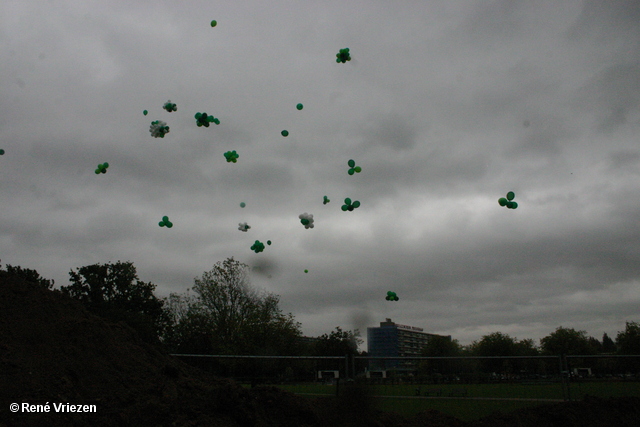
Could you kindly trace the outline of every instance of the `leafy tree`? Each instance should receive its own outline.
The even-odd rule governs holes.
[[[420,355],[426,357],[453,357],[462,355],[462,348],[457,340],[453,340],[449,337],[445,336],[431,336],[421,351]],[[454,373],[455,369],[463,364],[459,361],[439,360],[428,360],[419,363],[419,372],[426,374],[430,374],[434,373],[445,374]]]
[[[572,328],[565,328],[561,326],[554,332],[540,340],[542,350],[545,354],[554,355],[558,355],[562,354],[569,355],[588,355],[595,354],[597,350],[590,341],[585,331],[577,331]]]
[[[96,264],[82,267],[69,272],[71,285],[60,287],[63,293],[81,302],[92,312],[115,321],[123,320],[135,329],[147,340],[156,341],[167,323],[166,314],[163,308],[163,301],[154,296],[155,285],[149,282],[143,282],[139,280],[135,267],[132,262],[118,262],[114,264]]]
[[[490,334],[483,336],[480,341],[473,342],[469,347],[470,355],[483,357],[490,356],[533,356],[539,354],[532,339],[526,339],[521,341],[500,332],[495,332]],[[512,359],[497,359],[495,360],[481,360],[480,364],[485,371],[496,372],[512,372],[521,370],[532,364]]]
[[[619,331],[616,338],[616,344],[618,348],[618,353],[622,355],[640,355],[640,324],[636,322],[625,322],[625,331]]]
[[[17,266],[15,267],[8,264],[6,266],[6,272],[8,277],[18,278],[23,280],[27,282],[33,283],[46,289],[52,290],[55,282],[52,280],[46,279],[40,276],[40,274],[35,270],[24,268]]]
[[[605,353],[614,353],[616,350],[616,346],[613,340],[607,335],[606,331],[603,335],[602,340],[602,352]]]
[[[295,322],[291,314],[284,315],[279,308],[279,296],[264,292],[260,293],[250,287],[247,273],[249,266],[233,259],[233,257],[215,264],[212,270],[203,273],[202,278],[195,278],[193,289],[196,295],[191,297],[174,296],[168,307],[172,317],[173,335],[169,340],[176,350],[195,349],[198,353],[219,354],[260,354],[264,355],[291,354],[296,353],[300,335],[300,324]]]
[[[344,331],[338,326],[329,334],[324,334],[318,337],[318,340],[314,343],[313,350],[314,355],[321,356],[343,356],[347,354],[352,355],[358,355],[358,346],[364,342],[360,337],[360,333],[358,329],[351,331]]]

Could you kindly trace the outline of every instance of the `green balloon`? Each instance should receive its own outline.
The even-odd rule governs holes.
[[[308,270],[306,269],[303,271],[306,273],[308,273]]]
[[[147,110],[144,110],[143,113],[145,116],[149,113],[148,112]]]
[[[0,149],[0,155],[4,155],[5,154],[5,150],[4,149]]]
[[[95,172],[95,174],[100,174],[101,170],[100,172],[100,169],[96,169]]]
[[[511,192],[508,192],[506,196],[507,200],[511,201],[512,200],[513,200],[515,196],[514,192],[510,191]]]
[[[165,223],[169,221],[168,216],[163,216],[162,219]]]
[[[354,175],[355,171],[352,167],[351,169],[348,170],[348,174],[350,175]]]
[[[267,245],[271,245],[272,242],[269,240],[267,241]]]
[[[498,199],[498,201],[499,205],[504,207],[505,206],[507,205],[508,201],[506,198],[502,197]]]
[[[348,166],[352,168],[355,166],[355,161],[352,159],[351,158],[348,162]]]
[[[165,227],[163,226],[165,225],[163,221],[161,221],[157,224],[161,227]]]
[[[171,222],[167,222],[166,224],[167,228],[171,228],[173,227],[173,223]]]
[[[345,204],[347,205],[351,205],[351,199],[349,198],[345,198],[344,201]]]
[[[212,26],[210,27],[215,27],[217,25],[217,21],[216,20],[212,20],[210,24]]]
[[[344,205],[342,205],[341,208],[343,211],[347,211],[349,207],[350,206]]]
[[[514,201],[510,203],[512,203],[512,209],[516,209],[518,207],[518,203]]]
[[[298,103],[296,107],[298,110],[302,110],[303,108],[303,104],[299,103]]]
[[[358,201],[354,201],[352,205],[355,209],[356,208],[360,206],[360,202]]]
[[[283,137],[287,137],[289,134],[290,133],[286,130],[283,130],[281,133],[281,134]]]
[[[302,220],[301,218],[301,222],[303,225],[307,225],[309,224],[309,220],[305,218],[303,218]]]
[[[243,202],[241,202],[240,205],[241,208],[243,208],[247,205]]]
[[[354,169],[356,173],[360,173],[362,169],[361,168],[360,166],[356,166]]]
[[[108,168],[109,166],[110,165],[106,162],[104,163],[103,164],[104,168]]]

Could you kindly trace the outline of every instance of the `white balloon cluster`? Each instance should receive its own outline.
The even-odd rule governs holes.
[[[314,222],[313,215],[305,212],[305,213],[299,215],[301,222],[305,227],[305,229],[314,228]]]
[[[243,223],[239,223],[239,225],[238,229],[241,231],[245,232],[249,229],[252,228],[245,222]]]

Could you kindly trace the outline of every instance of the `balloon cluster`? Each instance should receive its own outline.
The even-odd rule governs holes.
[[[168,216],[163,216],[162,219],[163,220],[159,222],[159,226],[161,227],[165,227],[170,228],[173,226],[173,223],[169,221],[169,220]]]
[[[238,155],[234,149],[233,151],[229,151],[224,153],[225,159],[226,157],[227,162],[231,162],[236,163],[238,158],[239,158],[239,153]]]
[[[286,130],[283,130],[281,133],[281,134],[283,137],[287,137],[289,134],[290,133]]]
[[[352,159],[351,158],[348,162],[348,166],[351,168],[348,170],[348,174],[350,175],[354,175],[354,173],[360,173],[362,169],[361,168],[360,166],[356,166],[355,163],[356,162]]]
[[[171,103],[171,100],[168,101],[168,102],[164,104],[163,109],[164,109],[168,112],[170,112],[177,111],[177,107],[175,103]]]
[[[305,213],[299,215],[300,221],[305,227],[305,229],[314,228],[314,222],[313,215],[305,212]]]
[[[257,239],[253,245],[252,245],[250,249],[254,251],[256,253],[262,252],[264,250],[265,246],[263,243],[258,240]]]
[[[356,200],[352,202],[350,198],[345,198],[344,202],[345,204],[340,208],[344,211],[352,211],[360,206],[360,202]]]
[[[218,119],[211,115],[209,115],[205,112],[201,113],[199,112],[194,115],[197,123],[198,128],[199,127],[209,127],[209,123],[213,122],[217,125],[221,124],[220,123],[219,119]]]
[[[156,138],[161,137],[159,138],[164,138],[165,134],[169,133],[169,127],[166,122],[158,120],[151,122],[150,131],[151,135]]]
[[[217,25],[217,21],[216,20],[212,20],[210,24],[212,26],[210,27],[215,27]]]
[[[514,197],[515,197],[515,193],[511,191],[510,191],[506,194],[506,198],[503,197],[498,199],[498,201],[499,205],[504,207],[505,206],[509,209],[516,209],[518,206],[517,202],[513,201]]]
[[[323,200],[323,204],[325,205],[330,202],[330,201],[326,195],[325,195]]]
[[[298,103],[296,106],[296,107],[298,110],[302,110],[303,109],[303,105],[302,103]]]
[[[351,60],[350,54],[349,52],[349,48],[343,48],[345,49],[340,49],[338,54],[336,54],[336,62],[339,63],[346,63],[346,62]]]
[[[100,163],[95,171],[95,174],[99,174],[101,173],[105,174],[107,171],[107,167],[108,169],[109,165],[106,161],[105,163],[101,164]],[[1,154],[3,154],[4,153],[0,153]]]
[[[395,292],[389,291],[388,290],[387,295],[385,298],[387,301],[398,301],[399,299]]]
[[[247,230],[251,228],[246,222],[242,223],[239,223],[239,227],[238,228],[240,231],[247,232]]]

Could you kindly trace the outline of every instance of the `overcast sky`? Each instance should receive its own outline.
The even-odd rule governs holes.
[[[69,285],[69,270],[92,264],[132,260],[142,281],[156,283],[158,296],[185,292],[198,277],[228,256],[257,267],[251,285],[279,295],[282,310],[293,314],[307,336],[316,336],[340,327],[365,331],[386,318],[469,343],[497,330],[517,338],[538,340],[561,326],[583,330],[601,340],[604,331],[613,337],[629,322],[640,319],[640,0],[370,1],[6,1],[0,9],[0,146],[6,153],[0,157],[0,261],[33,269],[60,285]],[[166,121],[171,131],[163,138],[153,138],[148,130],[153,119]],[[219,126],[197,127],[194,113],[206,112],[220,119]],[[514,190],[518,209],[501,208],[497,200]],[[313,214],[316,227],[306,230],[297,216],[305,212]],[[362,203],[354,212],[340,210],[346,196]],[[349,46],[352,61],[336,64],[335,54]],[[255,239],[273,242],[257,255],[250,248]],[[348,176],[348,159],[354,159],[363,172]],[[234,149],[240,155],[237,163],[227,163],[223,154]],[[166,214],[174,225],[170,230],[157,224]],[[108,173],[96,175],[94,169],[108,161]],[[169,114],[162,107],[170,99],[178,110]],[[385,301],[387,291],[397,292],[398,302]],[[246,233],[237,228],[241,221],[252,226]]]

